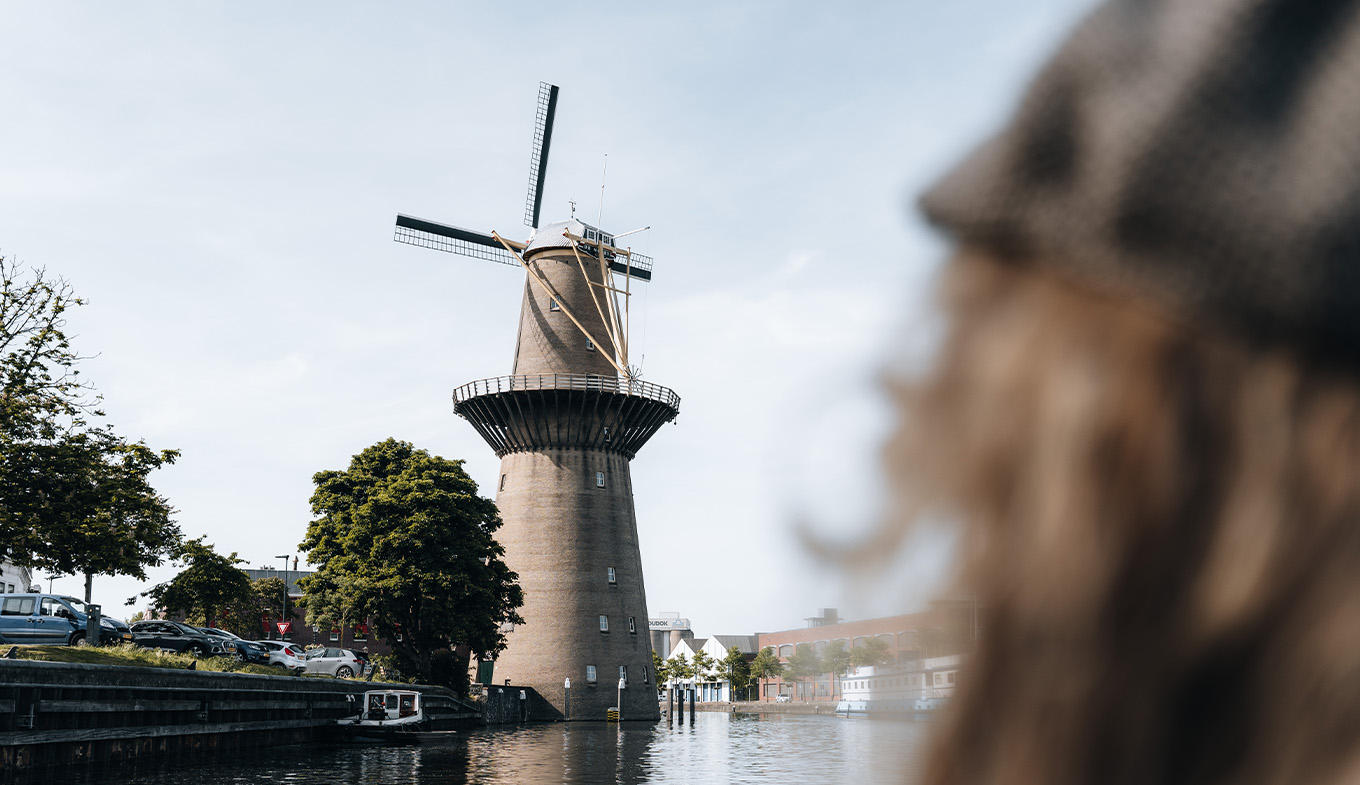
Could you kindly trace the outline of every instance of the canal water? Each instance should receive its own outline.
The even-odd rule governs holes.
[[[274,748],[221,758],[126,764],[114,770],[87,770],[62,776],[62,783],[108,783],[111,776],[122,785],[190,785],[240,783],[378,785],[544,784],[659,783],[806,783],[816,785],[912,782],[923,752],[928,722],[789,715],[737,715],[701,711],[681,724],[553,724],[474,730],[450,742],[410,747],[314,745]]]

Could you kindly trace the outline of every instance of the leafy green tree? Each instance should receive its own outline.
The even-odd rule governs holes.
[[[85,574],[89,601],[93,574],[121,574],[146,579],[144,567],[159,564],[176,551],[182,537],[171,517],[173,509],[148,483],[149,472],[175,460],[178,451],[154,451],[141,443],[129,443],[107,426],[91,423],[104,416],[92,387],[79,380],[79,359],[64,332],[67,310],[83,304],[63,279],[51,279],[40,269],[26,277],[15,264],[0,257],[0,555],[22,566],[41,568],[55,574]]]
[[[720,678],[728,682],[731,686],[734,700],[737,689],[748,691],[745,699],[749,700],[749,685],[751,680],[750,665],[744,653],[736,646],[730,646],[727,651],[725,657],[717,665],[717,671]]]
[[[822,668],[824,672],[830,673],[834,680],[833,685],[833,693],[841,689],[840,685],[844,678],[853,668],[853,655],[846,647],[845,642],[840,640],[830,642],[822,655]]]
[[[696,680],[702,682],[711,681],[715,664],[713,657],[705,651],[701,650],[696,652],[691,662]]]
[[[757,654],[750,666],[750,672],[752,677],[757,680],[762,679],[771,679],[781,677],[786,670],[772,647],[764,647]]]
[[[402,662],[402,670],[428,681],[432,676],[432,654],[458,646],[463,667],[449,670],[459,675],[452,687],[466,691],[467,660],[472,653],[491,659],[506,646],[503,625],[521,623],[522,592],[513,573],[502,560],[504,550],[493,538],[501,523],[494,501],[477,496],[477,485],[463,470],[461,461],[439,458],[406,442],[388,438],[353,457],[347,470],[317,472],[311,504],[315,516],[301,546],[318,570],[301,582],[309,618],[322,625],[367,617],[373,619],[371,634],[389,644]]]
[[[670,665],[668,661],[662,659],[658,653],[653,648],[652,655],[653,669],[656,676],[656,685],[666,684],[669,680],[671,676]]]
[[[667,660],[669,675],[677,681],[695,678],[697,674],[693,661],[684,654],[674,654]]]
[[[851,653],[851,664],[855,667],[882,667],[893,663],[890,647],[887,642],[877,638],[871,638],[864,641],[863,645],[855,647]]]
[[[208,626],[215,626],[221,612],[248,597],[251,591],[250,581],[245,572],[235,565],[245,562],[234,552],[227,556],[217,554],[212,545],[204,542],[205,536],[183,542],[175,562],[183,568],[173,579],[153,587],[144,593],[157,607],[171,613],[181,614]]]
[[[248,639],[258,638],[262,630],[262,621],[266,615],[277,616],[280,610],[282,592],[286,589],[283,580],[277,577],[268,577],[251,581],[249,593],[229,606],[222,612],[219,624],[222,628]]]
[[[820,658],[811,645],[806,643],[801,643],[796,646],[795,652],[788,660],[786,666],[789,677],[796,682],[807,682],[815,680],[823,672]]]

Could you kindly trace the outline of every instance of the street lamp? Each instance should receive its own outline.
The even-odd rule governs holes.
[[[285,623],[289,622],[288,605],[288,565],[289,555],[282,555],[274,557],[283,560],[283,570],[284,574],[283,583],[283,609],[281,621]],[[284,637],[281,628],[279,631],[280,638]]]

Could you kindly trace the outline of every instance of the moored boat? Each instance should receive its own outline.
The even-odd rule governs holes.
[[[481,716],[474,707],[446,694],[397,689],[381,689],[364,692],[360,714],[337,720],[336,731],[341,740],[356,742],[417,743],[434,741],[456,735],[458,730],[476,725]]]
[[[836,714],[847,717],[860,716],[906,717],[928,715],[942,707],[952,694],[959,662],[958,656],[927,659],[918,667],[909,668],[893,667],[884,668],[860,667],[842,679],[842,698],[836,706]]]

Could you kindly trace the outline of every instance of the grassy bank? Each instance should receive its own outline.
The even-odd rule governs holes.
[[[188,654],[177,654],[157,649],[140,647],[129,644],[101,647],[85,646],[21,645],[15,646],[18,659],[71,663],[76,663],[174,669],[186,669],[194,662],[196,670],[205,671],[247,673],[278,676],[288,674],[283,669],[252,664],[245,664],[233,657],[222,656],[201,658]],[[9,646],[0,645],[0,651],[9,652]]]

